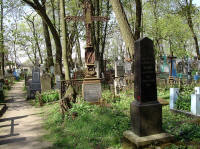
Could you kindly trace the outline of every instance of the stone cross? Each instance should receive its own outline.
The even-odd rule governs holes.
[[[95,56],[95,52],[93,48],[92,41],[92,23],[95,21],[108,21],[109,19],[110,18],[99,16],[92,16],[92,5],[90,0],[85,0],[84,3],[83,12],[83,16],[66,16],[66,21],[72,21],[70,20],[77,21],[83,21],[85,22],[86,32],[86,42],[85,61],[88,68],[86,77],[94,77],[96,75],[95,70]]]

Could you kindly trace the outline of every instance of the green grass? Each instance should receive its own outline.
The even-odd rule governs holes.
[[[52,149],[93,149],[98,148],[103,149],[110,148],[114,149],[118,149],[122,148],[122,137],[123,131],[131,129],[130,118],[130,104],[134,99],[133,90],[125,91],[120,93],[120,97],[114,97],[112,93],[108,90],[105,90],[102,96],[106,104],[103,106],[95,105],[91,105],[79,98],[77,103],[73,105],[73,108],[68,111],[65,116],[64,122],[62,121],[62,117],[60,113],[60,108],[58,103],[44,106],[45,116],[45,128],[49,130],[49,135],[48,133],[44,138],[54,143]],[[192,118],[179,114],[174,114],[169,111],[169,106],[163,106],[163,129],[167,132],[174,135],[178,143],[179,142],[189,143],[192,142],[200,142],[200,127],[197,123],[192,123]],[[169,90],[158,90],[158,96],[165,97],[169,96]],[[166,149],[170,147],[176,149],[181,148],[181,146],[186,146],[186,144],[180,145],[171,144],[166,147]],[[75,113],[79,116],[74,118],[72,115]]]

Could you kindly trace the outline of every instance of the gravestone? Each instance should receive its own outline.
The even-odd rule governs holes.
[[[41,91],[44,92],[51,90],[51,75],[47,73],[44,73],[41,78]]]
[[[200,103],[200,87],[195,87],[195,94],[192,94],[191,97],[191,112],[192,114],[200,116],[200,105],[199,107]]]
[[[56,75],[55,78],[56,84],[55,88],[56,86],[56,89],[61,89],[61,76],[60,75]]]
[[[134,78],[135,81],[134,86],[134,95],[135,101],[132,102],[130,106],[131,110],[131,119],[133,131],[138,137],[147,136],[160,133],[162,132],[162,108],[161,104],[157,101],[157,87],[156,82],[155,63],[153,41],[146,37],[141,39],[140,39],[135,42],[135,54],[134,61],[135,59],[134,68],[135,73]]]
[[[89,82],[91,81],[86,82],[88,83],[83,84],[83,88],[82,93],[83,91],[82,95],[83,93],[84,100],[87,100],[85,101],[96,103],[94,102],[99,102],[99,98],[100,100],[101,98],[102,93],[101,84],[99,80],[96,80],[95,84],[94,81]]]
[[[34,67],[32,70],[32,80],[28,80],[27,95],[27,99],[34,99],[37,91],[41,92],[41,88],[40,75],[40,68],[38,67]]]
[[[125,72],[124,63],[120,61],[117,61],[117,66],[115,71],[117,72],[117,77],[124,77]]]
[[[179,88],[170,88],[170,109],[174,109],[175,107],[176,100],[178,99],[179,92]]]
[[[32,79],[31,86],[31,90],[37,91],[41,91],[40,75],[40,69],[38,67],[34,67],[32,71]]]
[[[129,75],[132,73],[132,68],[131,70],[132,63],[128,61],[126,61],[125,64],[125,72],[128,76]]]

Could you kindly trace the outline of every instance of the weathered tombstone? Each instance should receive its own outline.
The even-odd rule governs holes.
[[[27,99],[34,98],[35,98],[35,95],[37,91],[41,92],[41,88],[40,75],[40,68],[38,67],[34,67],[32,70],[32,80],[29,80],[28,83],[29,85],[27,91],[28,96],[27,94]]]
[[[41,78],[41,91],[44,92],[51,90],[51,78],[50,74],[46,73],[44,73]]]
[[[132,71],[131,67],[132,65],[133,64],[129,61],[126,61],[125,64],[125,73],[128,75],[130,75]]]
[[[117,66],[115,71],[117,72],[117,77],[124,77],[125,72],[124,63],[120,61],[117,61]]]
[[[56,75],[55,77],[56,83],[56,87],[55,85],[56,89],[61,89],[61,76],[60,75]]]
[[[191,113],[195,115],[200,115],[200,106],[199,108],[200,102],[200,87],[195,87],[195,94],[192,94],[191,97]]]
[[[170,109],[174,109],[175,107],[176,100],[178,99],[179,92],[179,88],[170,88]]]
[[[131,120],[132,124],[133,132],[140,137],[155,134],[161,133],[162,131],[162,106],[157,100],[157,88],[156,83],[155,62],[153,45],[153,41],[146,37],[138,40],[135,43],[135,58],[134,68],[135,72],[134,81],[135,79],[134,88],[134,96],[135,100],[131,104]]]

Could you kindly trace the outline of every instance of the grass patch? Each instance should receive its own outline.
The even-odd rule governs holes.
[[[47,134],[44,138],[54,143],[52,149],[92,149],[96,148],[105,149],[107,148],[118,149],[122,148],[122,137],[123,131],[131,129],[130,118],[130,104],[134,99],[133,90],[125,91],[121,92],[119,97],[114,97],[112,93],[108,90],[105,90],[102,95],[105,105],[103,106],[95,105],[91,105],[79,98],[77,103],[73,105],[73,108],[68,111],[65,116],[64,122],[62,122],[62,117],[60,112],[60,108],[58,103],[49,105],[45,105],[43,110],[46,111],[45,116],[45,127],[49,130],[49,134]],[[172,144],[165,147],[166,149],[171,147],[175,148],[191,146],[187,144],[192,141],[194,144],[200,142],[200,125],[192,122],[192,118],[179,114],[175,114],[171,113],[168,106],[163,106],[163,130],[175,136],[177,142],[181,142],[184,143],[180,145]],[[162,91],[158,90],[158,94],[162,97],[169,96],[169,90]],[[74,118],[73,115],[75,112],[78,116]]]

